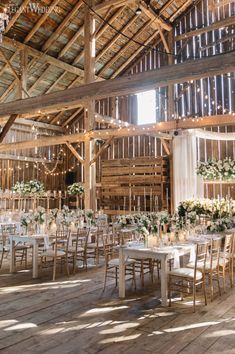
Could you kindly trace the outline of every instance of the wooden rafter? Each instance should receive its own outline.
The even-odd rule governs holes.
[[[93,6],[93,11],[97,12],[101,12],[106,10],[112,6],[113,7],[117,7],[124,6],[132,3],[136,1],[134,0],[105,0],[107,1],[103,1],[102,3],[95,6]]]
[[[187,82],[186,81],[209,77],[216,75],[228,73],[234,71],[235,65],[235,52],[231,52],[210,57],[187,61],[188,62],[163,67],[159,69],[154,70],[105,81],[92,83],[69,89],[23,100],[14,101],[10,103],[4,103],[0,105],[0,117],[10,116],[12,114],[20,114],[23,118],[33,116],[40,110],[42,114],[46,114],[75,108],[84,105],[90,99],[100,99],[141,92],[159,87],[165,87],[171,84]]]
[[[218,21],[215,22],[207,26],[182,34],[175,37],[175,41],[183,40],[184,39],[189,38],[200,35],[201,34],[224,27],[229,26],[235,24],[235,16],[232,16],[225,19]]]
[[[137,55],[143,51],[144,51],[144,53],[142,57],[141,55],[141,58],[138,59],[138,62],[136,62],[132,65],[135,66],[141,60],[143,56],[145,56],[151,49],[151,47],[147,49],[147,53],[145,46],[147,46],[153,41],[156,36],[158,36],[158,32],[156,30],[143,44],[143,46],[141,46],[126,60],[125,61],[112,75],[111,78],[115,78],[116,77],[126,69],[131,62],[137,57]],[[158,39],[155,44],[156,45],[160,43],[160,39]]]
[[[152,20],[153,20],[152,25],[156,27],[157,30],[159,26],[167,31],[168,31],[172,30],[172,26],[165,21],[150,8],[152,7],[147,7],[147,5],[143,2],[141,2],[140,5],[140,7],[147,16]]]
[[[12,114],[14,115],[11,115],[9,119],[5,125],[4,125],[3,129],[0,134],[0,144],[2,143],[4,139],[11,127],[15,121],[17,117],[17,114]]]
[[[134,23],[138,16],[136,15],[135,15],[128,21],[129,22],[125,24],[121,30],[121,32],[116,34],[104,47],[98,54],[97,52],[96,58],[96,62],[100,60],[100,59],[113,45],[118,39],[122,37],[122,33],[123,33]]]
[[[97,34],[95,31],[94,35],[96,39],[96,40],[100,38],[103,33],[109,28],[109,24],[114,22],[116,18],[120,15],[124,8],[124,6],[122,6],[108,19],[108,23],[105,23],[99,30],[98,28]],[[77,64],[83,56],[84,54],[84,48],[75,59],[73,62],[73,64]],[[104,50],[104,51],[101,56],[104,54],[114,42],[116,39],[113,42],[113,39],[110,41],[112,44],[108,43],[101,52]],[[96,57],[96,62],[97,60],[98,62],[100,53]],[[125,31],[125,25],[124,28],[123,27],[122,32]],[[130,24],[128,21],[128,26],[129,28]],[[117,38],[119,38],[119,34],[117,34]]]
[[[74,147],[72,145],[70,142],[67,142],[65,143],[68,148],[77,159],[81,164],[84,164],[84,160]]]
[[[54,42],[58,39],[59,34],[61,33],[71,20],[79,9],[80,9],[83,4],[84,4],[82,0],[79,0],[76,4],[63,20],[56,30],[55,30],[44,44],[42,48],[42,51],[46,51],[52,44]]]
[[[171,154],[170,145],[165,139],[162,138],[160,139],[163,146],[167,155],[170,155]]]
[[[26,43],[30,41],[30,40],[39,29],[46,20],[54,10],[57,5],[58,4],[60,0],[54,0],[50,6],[49,7],[48,11],[45,12],[40,18],[31,30],[27,35],[24,41],[24,43]]]
[[[10,93],[14,90],[16,81],[14,80],[2,95],[1,94],[0,102],[3,102]]]
[[[90,165],[91,165],[96,162],[99,157],[100,156],[101,156],[103,152],[107,149],[113,140],[114,138],[114,136],[111,136],[101,147],[99,151],[97,153],[92,160],[91,162],[90,160]]]
[[[16,80],[19,85],[20,85],[21,81],[21,80],[13,66],[6,56],[2,49],[0,47],[0,55],[3,59],[7,63],[13,74],[14,75]],[[24,87],[22,87],[23,90],[25,94],[29,97],[29,94],[28,93]]]
[[[73,74],[81,77],[81,82],[83,79],[84,75],[84,71],[74,66],[69,64],[49,55],[38,50],[28,45],[4,36],[3,39],[3,44],[5,43],[4,42],[11,46],[14,49],[27,49],[29,54],[31,55],[38,60],[51,64],[55,66]]]
[[[20,8],[14,15],[10,20],[4,32],[6,33],[10,30],[17,20],[21,14],[27,6],[29,4],[30,0],[24,0],[20,7]]]
[[[185,11],[189,5],[190,5],[194,2],[191,0],[187,0],[185,3],[180,6],[179,7],[170,18],[169,20],[172,22],[174,21],[177,16]]]
[[[70,123],[83,111],[83,107],[82,107],[78,109],[67,119],[65,120],[67,121],[63,122],[62,126],[65,127]]]
[[[162,30],[160,26],[158,24],[158,30],[162,41],[165,49],[166,51],[166,53],[170,53],[170,50],[166,39]]]
[[[46,137],[25,141],[11,143],[1,144],[0,149],[1,152],[11,150],[11,149],[18,150],[28,149],[36,147],[43,147],[64,144],[69,143],[71,144],[75,142],[84,141],[88,139],[103,139],[105,140],[112,136],[115,137],[123,137],[145,135],[149,135],[180,129],[194,129],[206,127],[230,125],[234,125],[235,117],[231,115],[227,114],[226,115],[210,116],[196,119],[176,120],[166,122],[162,122],[155,124],[150,124],[142,126],[138,126],[130,128],[129,127],[118,129],[108,129],[91,131],[86,133],[81,133],[58,136],[54,136]]]
[[[107,69],[108,68],[117,60],[123,52],[124,51],[132,44],[132,40],[136,40],[138,37],[140,35],[149,27],[152,21],[150,20],[148,20],[132,37],[130,41],[129,41],[120,49],[116,55],[112,56],[112,57],[101,69],[98,73],[100,75],[102,75]]]
[[[159,13],[160,15],[164,13],[174,2],[176,0],[169,0],[160,8]]]
[[[76,42],[79,37],[84,31],[84,25],[81,25],[81,27],[76,32],[73,36],[67,43],[64,47],[60,52],[58,55],[58,59],[59,58],[63,57],[72,45]]]

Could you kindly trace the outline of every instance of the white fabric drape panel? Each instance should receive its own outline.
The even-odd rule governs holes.
[[[207,139],[209,140],[226,141],[234,141],[235,139],[235,133],[233,132],[227,133],[213,132],[201,129],[196,129],[195,132],[197,138]]]
[[[196,171],[197,164],[196,143],[196,130],[188,130],[190,131],[185,131],[179,136],[174,137],[173,142],[173,176],[174,198],[174,208],[176,208],[180,202],[186,199],[195,198],[202,198],[204,193],[203,190],[203,182],[201,178],[197,176]]]

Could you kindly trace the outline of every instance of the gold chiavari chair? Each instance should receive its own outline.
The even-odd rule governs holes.
[[[77,235],[75,242],[68,246],[68,261],[72,260],[73,266],[73,272],[75,275],[77,261],[81,261],[83,264],[83,269],[85,266],[86,272],[87,270],[87,260],[91,258],[95,259],[96,255],[93,251],[89,253],[87,249],[88,240],[89,238],[90,231],[89,229],[87,230],[78,230]]]
[[[110,278],[115,279],[115,284],[117,288],[118,283],[119,271],[119,254],[116,246],[113,245],[106,239],[107,235],[103,238],[104,245],[105,265],[105,269],[104,286],[103,290],[105,290],[106,286],[107,279]],[[136,290],[136,286],[135,265],[135,260],[131,259],[127,259],[125,262],[125,275],[129,277],[128,280],[130,279],[133,281],[134,287]]]
[[[196,294],[197,288],[202,286],[203,289],[205,305],[207,305],[206,289],[205,278],[205,267],[207,256],[208,243],[204,243],[202,244],[196,244],[196,257],[195,259],[194,268],[189,268],[185,267],[173,269],[168,273],[168,286],[169,306],[171,306],[172,292],[175,291],[181,293],[181,299],[183,299],[183,294],[187,294],[187,295],[191,293],[193,296],[193,312],[195,312],[196,306]],[[198,266],[200,263],[200,270],[198,270]]]
[[[230,281],[230,286],[233,287],[233,273],[234,245],[234,238],[233,233],[229,234],[226,234],[225,237],[224,246],[222,252],[220,253],[219,264],[219,273],[223,280],[223,289],[225,292],[226,280],[226,274],[228,273]]]
[[[9,238],[10,235],[13,235],[17,233],[16,225],[14,224],[8,224],[4,225],[1,225],[0,240],[0,253],[1,251],[0,269],[1,269],[4,257],[5,253],[7,256],[10,251]],[[27,258],[28,254],[27,253],[30,246],[23,244],[19,243],[15,245],[15,253],[14,251],[15,256],[15,260],[16,262],[20,261],[21,263],[25,262],[25,266],[27,269]]]
[[[216,281],[217,283],[219,294],[221,297],[221,291],[219,279],[219,264],[220,256],[221,242],[221,238],[215,238],[210,241],[208,251],[208,259],[205,264],[205,275],[208,277],[210,289],[210,295],[211,301],[213,301],[214,293],[214,286],[213,281]],[[202,271],[204,264],[199,262],[197,263],[198,270]],[[187,263],[187,267],[192,268],[194,268],[194,262]]]
[[[40,256],[41,258],[41,266],[44,267],[51,265],[53,266],[53,281],[55,281],[56,276],[57,262],[60,261],[61,269],[64,263],[65,267],[68,277],[69,275],[68,253],[69,242],[70,236],[70,231],[66,230],[67,231],[63,230],[64,231],[56,231],[56,236],[51,245],[51,248],[47,249],[46,249],[42,252]]]

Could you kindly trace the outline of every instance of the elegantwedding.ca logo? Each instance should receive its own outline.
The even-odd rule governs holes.
[[[6,6],[4,11],[9,15],[19,13],[17,12],[24,13],[34,13],[43,14],[48,13],[53,11],[54,12],[58,14],[61,12],[60,8],[57,6],[48,6],[44,6],[41,4],[37,2],[30,2],[26,5],[28,6],[18,6],[14,4],[11,3]]]

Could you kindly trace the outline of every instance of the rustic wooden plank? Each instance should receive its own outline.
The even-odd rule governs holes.
[[[54,0],[50,5],[48,11],[45,12],[40,18],[31,30],[27,35],[24,41],[24,43],[26,43],[30,41],[30,40],[39,29],[46,20],[54,10],[57,5],[58,5],[60,0]]]
[[[59,110],[76,108],[80,105],[85,103],[87,99],[99,99],[121,95],[134,93],[152,89],[159,87],[164,87],[171,84],[183,82],[194,79],[199,78],[209,77],[214,75],[233,71],[235,66],[235,52],[223,54],[169,66],[149,72],[146,72],[105,81],[92,83],[78,87],[42,96],[35,97],[21,101],[17,101],[0,105],[0,117],[5,115],[18,114],[23,115],[31,112],[31,114],[36,113],[39,109],[43,113],[49,110],[59,111]]]

